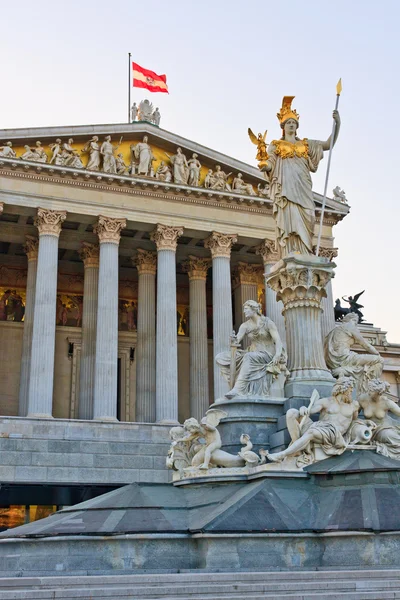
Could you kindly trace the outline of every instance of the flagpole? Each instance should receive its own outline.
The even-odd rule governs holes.
[[[333,146],[336,129],[336,122],[334,119],[332,130],[330,144],[328,160],[325,182],[323,199],[321,212],[319,229],[317,245],[316,250],[316,256],[319,256],[323,221],[326,204],[328,183],[329,179],[331,160]],[[336,97],[335,112],[338,108],[339,101],[342,88],[341,79],[339,79],[336,89],[337,93]]]
[[[131,121],[131,117],[130,113],[131,109],[131,53],[128,53],[128,123],[132,122]]]

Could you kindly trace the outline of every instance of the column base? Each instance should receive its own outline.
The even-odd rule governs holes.
[[[26,417],[26,418],[41,419],[51,419],[55,418],[50,414],[40,413],[28,413]]]

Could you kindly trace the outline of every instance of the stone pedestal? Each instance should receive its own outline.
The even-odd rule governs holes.
[[[282,302],[277,300],[276,291],[269,286],[267,282],[267,279],[272,268],[278,262],[278,255],[275,249],[275,243],[271,240],[266,239],[258,247],[256,251],[262,257],[264,265],[265,294],[266,300],[266,316],[272,320],[276,325],[285,349],[286,347],[286,338],[285,321],[282,313],[283,309],[283,306]]]
[[[79,419],[89,420],[93,418],[95,375],[96,337],[98,302],[99,253],[99,246],[83,242],[80,254],[84,264],[84,285],[83,300],[82,323],[82,344],[81,349],[80,372],[79,396],[78,411]]]
[[[286,382],[285,389],[285,397],[309,398],[314,388],[317,388],[321,395],[329,395],[334,380],[325,363],[323,351],[321,324],[322,311],[321,306],[321,299],[326,297],[326,287],[333,275],[333,269],[336,265],[326,258],[300,254],[286,257],[280,260],[271,270],[266,279],[268,284],[277,292],[277,300],[283,301],[286,328],[289,377]]]
[[[156,421],[156,316],[155,293],[155,284],[157,265],[157,254],[138,248],[137,255],[132,259],[138,270],[138,306],[136,360],[136,421],[151,423]]]
[[[31,362],[28,399],[28,416],[32,417],[51,418],[53,393],[55,336],[56,322],[56,308],[58,261],[58,243],[62,224],[66,217],[66,213],[39,208],[35,220],[39,235],[39,244],[32,339]]]
[[[177,329],[176,278],[176,254],[177,240],[183,233],[183,227],[174,227],[158,224],[151,236],[157,247],[157,317],[156,340],[156,422],[176,424],[178,420],[178,376],[177,353]]]
[[[207,320],[206,291],[206,285],[207,271],[211,265],[211,260],[206,258],[200,258],[193,256],[189,256],[189,260],[185,261],[182,266],[189,276],[189,318],[190,354],[190,416],[200,420],[205,414],[209,407],[208,361]]]
[[[95,228],[99,238],[100,248],[97,321],[96,342],[95,377],[93,419],[113,421],[117,421],[117,387],[118,365],[118,251],[121,230],[126,226],[126,219],[116,219],[100,216]]]
[[[28,260],[24,322],[23,339],[21,361],[20,386],[19,389],[19,416],[26,417],[28,409],[28,398],[31,361],[32,337],[36,280],[38,253],[38,238],[30,236],[26,236],[26,242],[24,247]]]
[[[222,376],[219,368],[215,361],[215,356],[222,351],[228,351],[230,347],[230,338],[233,329],[231,284],[230,261],[231,247],[237,240],[237,236],[232,234],[225,234],[214,232],[205,240],[204,246],[210,249],[212,257],[213,308],[213,338],[214,360],[214,396],[216,400],[222,399],[229,390],[229,384]]]

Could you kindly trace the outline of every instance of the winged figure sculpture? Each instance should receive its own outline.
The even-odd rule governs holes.
[[[248,134],[250,139],[257,147],[257,151],[256,160],[260,163],[265,163],[268,159],[267,147],[266,138],[267,134],[267,130],[262,134],[260,133],[256,136],[250,128],[248,128]]]

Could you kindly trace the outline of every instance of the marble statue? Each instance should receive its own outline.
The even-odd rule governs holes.
[[[77,168],[79,169],[84,168],[82,161],[79,154],[72,146],[74,139],[70,138],[67,143],[63,143],[61,147],[61,151],[60,155],[59,155],[64,165],[73,168]]]
[[[213,173],[212,169],[209,169],[205,178],[204,182],[204,186],[206,189],[210,189],[213,178]]]
[[[180,147],[178,147],[176,155],[171,156],[167,154],[173,167],[173,179],[174,183],[187,185],[189,172],[189,168],[187,160]]]
[[[251,184],[247,184],[243,181],[243,177],[242,173],[239,172],[235,178],[233,180],[232,186],[232,190],[237,192],[246,194],[251,195],[255,195],[255,193],[252,185]]]
[[[129,167],[125,164],[124,160],[123,155],[122,153],[118,153],[115,159],[116,163],[116,173],[119,175],[123,175],[127,173]]]
[[[256,159],[259,163],[260,168],[265,165],[268,159],[268,156],[266,143],[267,129],[263,135],[260,133],[256,136],[249,127],[248,129],[248,134],[251,141],[257,146],[257,150]]]
[[[243,308],[246,320],[240,327],[236,336],[232,336],[231,351],[225,351],[218,354],[215,359],[225,379],[230,382],[231,388],[226,397],[230,399],[236,396],[264,398],[269,396],[271,384],[282,372],[286,374],[286,356],[281,339],[276,326],[270,319],[261,313],[261,306],[255,300],[249,300],[244,303]],[[239,346],[245,335],[250,342],[247,350],[241,350]]]
[[[137,116],[138,112],[138,108],[136,104],[136,102],[134,102],[131,108],[131,120],[132,122],[136,121]]]
[[[327,398],[319,398],[319,393],[315,389],[308,407],[303,406],[298,409],[289,409],[286,414],[287,425],[292,441],[288,448],[283,451],[276,453],[265,452],[271,462],[279,462],[289,457],[298,456],[297,465],[315,463],[315,444],[319,445],[326,456],[337,455],[343,453],[347,447],[345,436],[351,425],[353,420],[357,418],[359,410],[359,403],[352,398],[354,383],[353,379],[348,377],[341,377],[332,388],[332,396]],[[315,422],[311,420],[310,415],[319,413],[319,420]]]
[[[100,153],[103,159],[103,170],[105,173],[116,174],[117,170],[116,160],[114,154],[116,152],[117,152],[122,141],[122,136],[119,143],[115,148],[111,142],[111,136],[107,135],[105,139],[101,146]]]
[[[36,162],[47,163],[48,159],[47,153],[45,151],[40,141],[37,141],[35,145],[36,146],[34,150],[35,153],[38,157]]]
[[[350,309],[345,307],[342,307],[340,299],[336,299],[335,302],[334,309],[335,321],[342,321],[343,317],[346,315],[350,313]]]
[[[253,451],[252,452],[253,445],[248,434],[242,434],[240,438],[240,442],[244,447],[238,452],[238,456],[242,458],[245,462],[246,466],[250,467],[254,467],[260,464],[264,464],[266,462],[266,458],[267,457],[263,456],[260,461],[260,456]]]
[[[343,317],[342,321],[337,324],[325,338],[324,347],[325,360],[328,367],[336,378],[347,376],[353,377],[357,382],[357,392],[363,391],[367,391],[367,383],[369,379],[379,378],[382,372],[384,362],[379,353],[368,341],[363,338],[357,327],[358,321],[358,316],[354,313],[349,313]],[[360,345],[369,354],[360,354],[350,350],[354,344]]]
[[[136,159],[138,159],[139,162],[137,166],[137,174],[140,175],[150,176],[152,168],[152,163],[155,159],[152,153],[151,147],[148,143],[148,137],[144,135],[143,140],[136,145],[137,146],[131,145],[131,150]]]
[[[188,172],[188,176],[187,185],[195,187],[199,186],[200,175],[201,165],[198,159],[198,155],[195,153],[193,153],[192,158],[187,161],[189,170]]]
[[[350,305],[350,307],[349,311],[358,315],[358,322],[360,323],[364,321],[364,316],[360,309],[365,307],[364,306],[358,303],[358,300],[361,295],[364,294],[365,290],[353,296],[349,296],[348,298],[342,297],[342,299]]]
[[[161,125],[160,124],[161,115],[157,106],[156,108],[152,115],[152,122],[157,126]]]
[[[163,161],[161,161],[156,171],[155,175],[156,179],[167,183],[172,181],[172,174],[171,170],[167,164]]]
[[[270,187],[268,182],[266,182],[263,186],[260,182],[257,187],[258,191],[258,195],[265,198],[269,198],[269,193]]]
[[[87,143],[82,150],[83,153],[88,153],[89,157],[88,162],[85,169],[92,171],[100,171],[100,147],[98,143],[98,136],[93,136]]]
[[[139,103],[138,112],[138,121],[145,121],[152,122],[152,115],[154,111],[153,109],[153,105],[147,98]]]
[[[61,166],[64,162],[61,155],[62,149],[62,144],[61,139],[57,138],[55,142],[55,143],[49,145],[50,148],[52,152],[52,155],[50,160],[50,164],[53,164]]]
[[[372,443],[376,444],[377,452],[388,457],[400,460],[400,421],[392,418],[391,414],[400,417],[400,408],[388,392],[390,388],[390,384],[380,379],[370,379],[367,385],[367,391],[359,395],[358,401],[366,419],[372,419],[376,426],[373,431],[372,436]]]
[[[313,199],[311,173],[316,172],[320,161],[323,157],[323,152],[329,150],[331,141],[330,137],[325,141],[302,139],[297,138],[297,131],[299,124],[299,116],[296,111],[291,108],[293,97],[284,96],[282,106],[278,116],[283,133],[281,140],[273,140],[268,149],[268,160],[261,170],[265,173],[270,185],[270,198],[273,202],[273,214],[276,222],[278,245],[282,258],[293,252],[304,254],[312,254],[315,217],[315,207]],[[334,111],[333,115],[336,125],[335,133],[333,142],[335,143],[340,129],[340,119],[338,111]]]
[[[36,154],[32,148],[28,145],[24,145],[25,152],[19,157],[21,160],[28,161],[36,161]]]
[[[19,157],[21,160],[38,162],[43,163],[47,163],[48,158],[46,153],[39,140],[36,144],[35,148],[31,148],[28,144],[24,146],[25,152]]]
[[[343,191],[339,186],[336,186],[333,190],[334,201],[335,200],[336,200],[343,203],[347,203],[347,199],[345,193],[344,189]]]
[[[16,152],[13,150],[11,141],[8,141],[4,146],[0,146],[0,157],[9,158],[9,159],[16,158]]]
[[[183,473],[183,469],[189,467],[195,454],[200,448],[198,441],[195,439],[188,442],[187,439],[188,433],[183,426],[176,426],[171,428],[169,434],[171,439],[171,443],[166,460],[166,464],[167,468]]]
[[[215,190],[227,191],[231,191],[231,187],[227,181],[232,173],[227,174],[221,169],[220,165],[216,165],[215,170],[210,177],[209,188]]]

